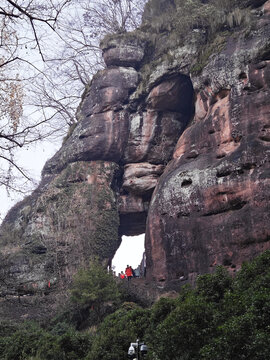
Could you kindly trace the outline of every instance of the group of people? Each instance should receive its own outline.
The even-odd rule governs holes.
[[[129,282],[130,281],[132,277],[138,277],[140,276],[139,271],[136,271],[140,269],[135,269],[135,270],[130,266],[128,264],[125,270],[125,274],[122,270],[121,273],[119,275],[120,279],[124,279],[127,278]]]
[[[127,278],[129,282],[130,281],[132,277],[137,278],[145,278],[146,276],[146,255],[144,251],[143,256],[143,257],[141,262],[135,270],[129,265],[126,266],[125,273],[124,271],[120,271],[122,272],[118,274],[119,279],[123,279]]]

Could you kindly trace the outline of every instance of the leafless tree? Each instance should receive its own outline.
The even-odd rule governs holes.
[[[33,118],[24,116],[24,107],[27,96],[25,89],[25,84],[33,82],[37,74],[41,72],[35,64],[36,61],[44,62],[46,58],[46,50],[43,46],[43,42],[44,32],[54,34],[59,15],[70,2],[70,0],[60,1],[52,0],[48,1],[22,0],[2,0],[0,7],[0,113],[0,164],[1,168],[0,177],[0,185],[3,185],[12,190],[17,189],[15,178],[22,177],[26,180],[30,180],[29,176],[16,160],[16,149],[21,148],[43,138],[44,136],[48,136],[52,131],[48,129],[44,132],[44,119]]]
[[[0,161],[0,187],[3,185],[12,190],[18,190],[15,179],[21,177],[28,181],[30,177],[16,159],[17,150],[54,134],[63,134],[67,127],[76,122],[75,113],[80,100],[81,93],[96,71],[104,66],[98,43],[105,34],[110,33],[130,31],[140,24],[142,11],[146,0],[96,0],[92,1],[80,0],[2,0],[0,6]]]
[[[44,72],[48,74],[48,78],[40,76],[32,88],[37,97],[31,97],[34,101],[33,105],[42,108],[50,109],[58,123],[65,123],[70,126],[76,121],[75,114],[80,98],[82,92],[86,84],[89,83],[93,75],[104,66],[99,45],[100,40],[108,33],[118,33],[130,31],[134,29],[140,25],[143,10],[146,0],[96,0],[92,1],[84,0],[73,0],[67,9],[61,13],[57,28],[58,35],[61,39],[61,46],[53,51],[54,56],[46,61]]]

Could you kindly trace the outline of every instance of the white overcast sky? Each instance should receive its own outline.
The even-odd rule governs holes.
[[[19,163],[23,165],[23,167],[31,177],[31,178],[35,179],[36,186],[40,181],[41,171],[47,159],[53,156],[58,149],[61,143],[56,143],[45,141],[38,143],[34,144],[30,147],[20,149],[16,154],[19,159]],[[9,209],[15,204],[19,201],[23,199],[24,195],[16,193],[12,193],[8,195],[4,187],[0,187],[0,197],[1,201],[0,206],[0,222],[1,222]],[[26,190],[22,183],[21,188],[22,191]]]
[[[144,250],[144,242],[145,234],[140,234],[142,235],[132,237],[122,236],[122,242],[113,259],[112,264],[115,268],[116,275],[122,271],[125,271],[126,266],[129,265],[134,269],[141,263]]]

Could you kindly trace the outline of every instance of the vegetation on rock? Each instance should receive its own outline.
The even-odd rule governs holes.
[[[74,283],[71,292],[71,300],[78,304],[82,307],[91,308],[96,314],[99,320],[102,318],[102,312],[105,306],[108,305],[112,306],[117,303],[120,299],[120,293],[116,283],[111,272],[106,272],[102,266],[97,260],[93,260],[90,264],[88,269],[83,269],[79,270],[74,279]]]
[[[261,6],[263,2],[242,0],[241,1],[231,0],[210,0],[206,1],[196,0],[171,0],[169,1],[151,0],[146,4],[141,29],[147,38],[148,42],[147,47],[150,51],[147,51],[141,68],[142,80],[136,93],[138,97],[145,94],[146,90],[151,82],[150,79],[159,66],[167,68],[167,72],[179,71],[182,67],[184,72],[188,68],[187,73],[199,74],[206,65],[211,55],[219,53],[224,47],[229,36],[236,32],[249,32],[253,25],[253,21],[256,16],[251,12],[251,8]],[[161,70],[161,76],[165,74]],[[186,62],[184,58],[189,58]]]

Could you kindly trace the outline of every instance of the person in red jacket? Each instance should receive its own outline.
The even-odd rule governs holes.
[[[122,270],[121,273],[119,275],[120,279],[125,279],[125,275]]]
[[[131,266],[127,265],[126,270],[125,268],[125,273],[127,277],[128,281],[130,281],[130,279],[131,279],[133,275]]]

